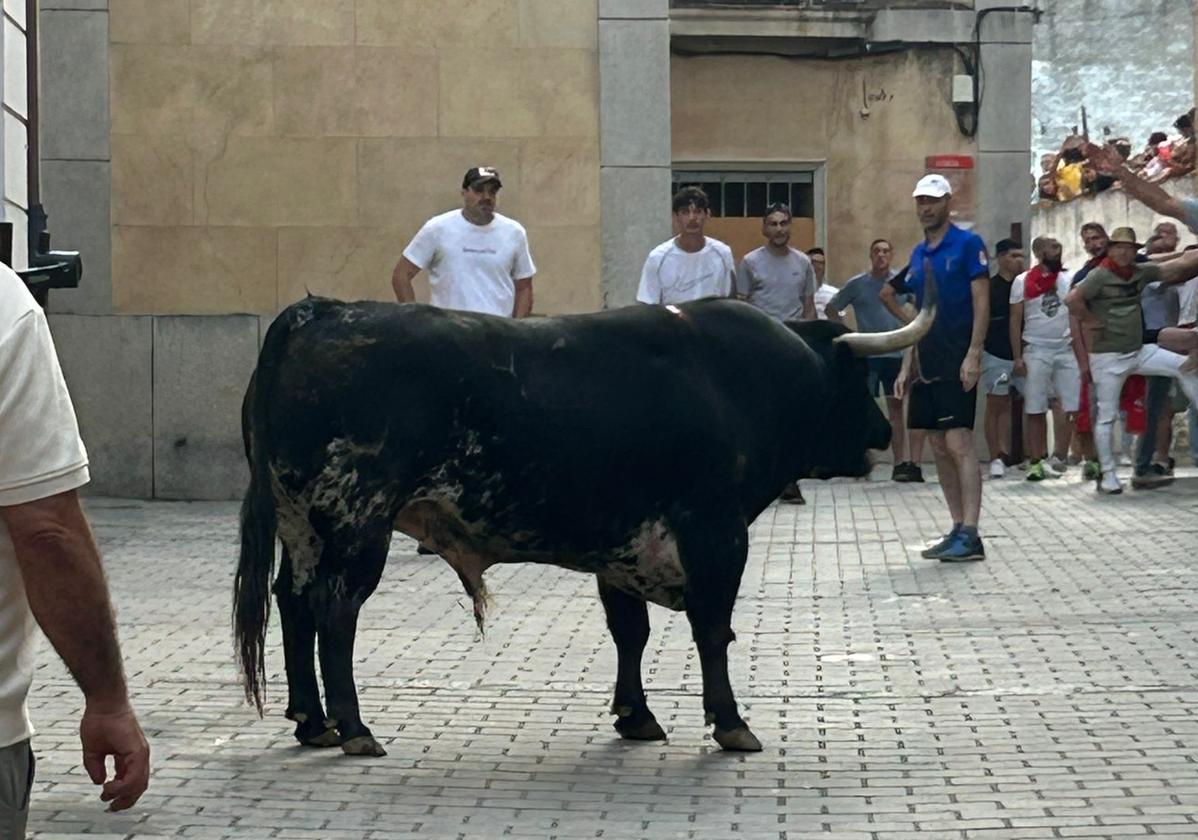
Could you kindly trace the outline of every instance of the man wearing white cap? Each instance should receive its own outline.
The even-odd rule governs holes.
[[[952,528],[939,543],[923,551],[923,557],[949,562],[984,560],[984,547],[977,530],[983,488],[973,429],[982,348],[989,324],[989,275],[986,248],[980,237],[950,222],[951,185],[944,176],[932,174],[921,179],[913,192],[917,214],[926,238],[913,249],[906,275],[896,277],[880,292],[883,302],[897,316],[907,318],[897,301],[898,293],[915,293],[917,306],[923,306],[927,268],[931,268],[938,294],[938,314],[930,331],[906,357],[896,387],[896,397],[910,379],[908,428],[928,430],[940,482],[952,520]]]

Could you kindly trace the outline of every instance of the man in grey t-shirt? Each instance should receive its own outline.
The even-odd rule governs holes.
[[[902,322],[887,310],[880,298],[880,291],[897,273],[891,268],[892,246],[886,239],[876,239],[870,246],[871,269],[850,279],[828,303],[826,310],[829,320],[843,324],[841,313],[852,307],[859,332],[885,332],[903,327]],[[921,462],[924,436],[922,432],[911,432],[912,459],[907,461],[907,431],[902,400],[895,397],[895,381],[901,368],[902,355],[901,351],[868,359],[870,394],[886,396],[892,430],[892,449],[894,460],[892,479],[901,482],[923,482]]]
[[[782,202],[767,206],[763,219],[762,232],[767,244],[746,254],[736,272],[735,281],[735,294],[777,320],[814,320],[816,316],[814,297],[816,286],[814,269],[807,256],[789,245],[792,217],[790,207]],[[780,497],[782,501],[797,504],[806,504],[797,482],[793,481],[785,488]]]
[[[790,207],[779,203],[769,205],[763,218],[762,232],[767,244],[746,254],[736,272],[736,294],[777,320],[815,319],[815,275],[811,262],[805,254],[789,245],[792,217]]]

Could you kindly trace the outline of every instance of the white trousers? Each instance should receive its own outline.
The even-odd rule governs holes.
[[[1097,405],[1097,421],[1094,425],[1095,442],[1102,470],[1113,471],[1116,465],[1112,444],[1113,425],[1119,411],[1119,398],[1125,380],[1131,375],[1166,376],[1176,379],[1191,403],[1198,407],[1198,372],[1182,373],[1178,370],[1187,357],[1166,350],[1154,344],[1142,345],[1139,351],[1124,353],[1090,353],[1090,365]]]

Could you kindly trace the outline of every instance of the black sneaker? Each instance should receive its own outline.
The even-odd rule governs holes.
[[[780,501],[788,504],[805,505],[806,503],[799,486],[797,482],[790,482],[783,490],[779,497]]]
[[[921,551],[921,556],[926,559],[937,559],[940,553],[949,547],[955,539],[959,531],[959,526],[954,526],[939,542]]]
[[[1166,466],[1156,463],[1152,463],[1142,470],[1137,470],[1132,479],[1132,486],[1136,489],[1151,489],[1171,484],[1174,480]]]
[[[895,465],[892,475],[892,480],[896,482],[905,482],[920,483],[924,482],[921,467],[913,462],[902,462]]]
[[[963,531],[959,531],[949,545],[936,555],[936,559],[942,562],[973,562],[985,560],[984,546],[981,537],[975,534],[969,534]]]

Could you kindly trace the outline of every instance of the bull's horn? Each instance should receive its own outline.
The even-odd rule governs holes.
[[[892,331],[876,333],[865,333],[853,332],[837,337],[834,341],[848,344],[858,356],[871,356],[882,355],[907,348],[919,342],[929,331],[936,317],[938,298],[938,292],[930,261],[925,261],[924,267],[925,285],[924,304],[914,320],[902,327]]]

